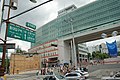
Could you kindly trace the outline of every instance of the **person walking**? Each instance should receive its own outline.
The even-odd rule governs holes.
[[[36,74],[36,78],[39,79],[39,71],[37,71]]]

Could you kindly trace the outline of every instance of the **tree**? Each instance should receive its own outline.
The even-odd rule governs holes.
[[[109,57],[110,56],[106,53],[102,53],[98,51],[94,52],[92,52],[92,55],[93,59],[101,59],[102,60]]]
[[[118,56],[120,56],[120,51],[118,51]]]
[[[92,53],[92,58],[94,59],[96,55],[96,52],[94,50]]]
[[[88,57],[88,59],[89,61],[92,56],[91,53],[87,53]]]
[[[27,51],[23,50],[18,46],[17,45],[16,52],[17,53],[23,53]]]

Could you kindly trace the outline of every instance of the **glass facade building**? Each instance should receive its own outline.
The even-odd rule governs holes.
[[[78,8],[73,5],[73,9],[72,6],[71,6],[57,12],[59,13],[56,19],[53,20],[37,29],[36,34],[36,42],[34,43],[32,43],[32,48],[27,51],[32,52],[36,52],[40,54],[41,58],[41,64],[44,66],[53,66],[57,64],[59,62],[63,64],[66,63],[70,63],[70,57],[73,56],[72,59],[74,64],[74,59],[76,59],[74,55],[75,55],[73,51],[72,53],[72,48],[69,47],[72,46],[70,42],[66,40],[69,36],[71,39],[71,35],[75,37],[78,35],[89,33],[90,31],[94,30],[96,31],[102,28],[104,29],[108,28],[107,29],[114,27],[110,25],[118,24],[117,25],[120,23],[120,0],[97,0],[87,5]],[[83,56],[85,60],[86,58],[87,52],[84,45],[84,49],[81,45],[78,46],[79,50],[75,52],[80,53],[80,58],[83,59]],[[59,46],[57,47],[51,46],[51,44],[56,44]],[[71,8],[73,10],[68,10]],[[69,11],[65,12],[63,12],[67,10]],[[67,41],[62,40],[64,39]]]
[[[65,22],[68,21],[71,19],[74,21],[72,21],[74,32],[74,33],[81,32],[85,32],[87,29],[94,28],[98,27],[102,25],[109,24],[113,23],[114,24],[118,22],[120,22],[120,0],[98,0],[96,1],[95,1],[91,3],[76,9],[73,11],[69,13],[68,13],[65,15],[58,17],[52,21],[44,25],[38,29],[37,28],[36,35],[36,43],[32,44],[32,48],[34,46],[36,46],[40,44],[44,44],[42,43],[48,42],[52,40],[54,40],[64,36],[68,36],[71,35],[71,27],[70,23]]]

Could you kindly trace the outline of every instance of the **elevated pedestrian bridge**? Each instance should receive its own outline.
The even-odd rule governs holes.
[[[72,51],[73,47],[71,47],[72,42],[71,44],[71,42],[73,38],[74,37],[76,49],[76,53],[78,54],[78,49],[77,51],[78,47],[77,44],[80,43],[82,43],[95,40],[101,39],[101,34],[104,33],[105,33],[109,36],[111,36],[111,34],[113,31],[117,31],[119,36],[120,32],[120,23],[119,21],[115,21],[113,22],[112,22],[104,24],[98,25],[84,29],[84,30],[77,31],[72,34],[73,33],[66,35],[65,35],[59,38],[58,41],[58,47],[59,51],[58,49],[59,57],[60,59],[58,60],[62,60],[62,62],[70,63],[70,57],[72,57],[72,59],[75,59],[74,55],[75,55]]]
[[[116,22],[118,21],[114,22],[111,23],[98,25],[91,27],[78,31],[77,31],[72,34],[64,35],[64,36],[59,39],[61,39],[65,41],[70,41],[73,37],[74,34],[75,41],[76,43],[80,43],[96,40],[101,39],[101,34],[104,33],[105,33],[109,36],[111,36],[111,33],[114,31],[118,31],[118,34],[120,34],[120,22]]]

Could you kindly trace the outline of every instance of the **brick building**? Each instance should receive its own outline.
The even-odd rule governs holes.
[[[10,74],[15,74],[16,73],[28,71],[41,69],[40,68],[40,56],[36,54],[37,55],[29,54],[20,54],[14,53],[16,54],[11,54],[10,61]]]

